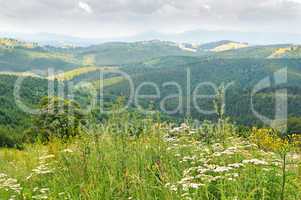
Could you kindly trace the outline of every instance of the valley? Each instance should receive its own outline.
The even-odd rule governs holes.
[[[123,42],[107,43],[85,47],[60,47],[42,46],[15,40],[0,39],[0,199],[155,199],[261,199],[276,199],[283,194],[288,199],[300,199],[300,151],[301,137],[301,46],[288,44],[257,46],[227,40],[205,44],[180,44],[159,40],[128,43]],[[279,98],[287,93],[287,130],[280,132],[283,118],[278,118]],[[269,125],[263,119],[275,119]]]

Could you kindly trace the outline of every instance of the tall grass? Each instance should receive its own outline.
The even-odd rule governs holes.
[[[88,133],[83,134],[64,142],[55,138],[46,145],[37,143],[25,145],[24,150],[0,149],[0,199],[96,199],[137,199],[141,200],[156,199],[209,199],[233,200],[258,199],[280,199],[282,194],[282,165],[281,157],[276,153],[269,151],[263,151],[259,146],[237,136],[235,128],[225,128],[227,137],[221,139],[208,132],[219,130],[220,124],[207,123],[206,127],[194,129],[184,123],[181,127],[173,128],[169,125],[156,122],[150,117],[140,118],[126,114],[114,114],[106,123],[96,126]],[[286,179],[284,199],[291,200],[301,200],[301,177],[297,170],[301,169],[299,160],[295,158],[295,164],[286,168]],[[287,153],[287,163],[294,159]],[[228,124],[223,124],[223,127],[233,127]],[[209,142],[207,136],[212,136]]]

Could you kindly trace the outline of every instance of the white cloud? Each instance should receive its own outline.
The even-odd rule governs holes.
[[[300,3],[301,5],[301,0],[287,0],[291,2]]]
[[[93,12],[93,11],[89,4],[85,3],[86,2],[79,1],[78,3],[78,7],[87,13],[89,13],[89,14]]]
[[[31,32],[56,32],[66,34],[73,34],[92,37],[104,37],[123,34],[131,34],[153,30],[160,32],[179,32],[187,30],[200,29],[209,29],[249,31],[267,31],[276,32],[281,31],[301,33],[301,26],[297,26],[301,23],[301,0],[191,0],[186,1],[180,0],[41,0],[0,0],[0,31],[6,29],[16,29],[20,31],[28,30]]]

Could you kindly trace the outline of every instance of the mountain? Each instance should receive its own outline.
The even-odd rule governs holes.
[[[219,52],[231,50],[236,49],[244,48],[248,47],[248,44],[246,43],[237,42],[233,41],[225,40],[221,40],[223,41],[220,41],[209,43],[204,44],[200,45],[200,48],[206,51]]]
[[[17,105],[14,95],[14,89],[16,81],[19,76],[11,75],[0,75],[0,126],[21,127],[26,127],[30,126],[31,121],[30,114],[23,112]],[[40,100],[40,98],[47,95],[47,90],[48,84],[47,80],[38,78],[31,77],[27,77],[22,84],[20,91],[20,95],[22,102],[26,104],[27,107],[33,108],[37,105]]]
[[[52,68],[56,70],[62,70],[71,69],[79,65],[83,64],[82,61],[75,58],[73,54],[68,50],[49,47],[40,46],[39,44],[35,43],[26,42],[18,40],[12,39],[2,38],[0,41],[0,71],[15,72],[33,71],[34,70],[46,71],[48,68]]]
[[[285,67],[288,69],[288,83],[276,87],[287,88],[289,93],[288,106],[289,116],[301,116],[301,111],[295,108],[301,106],[301,59],[259,59],[249,58],[223,59],[219,58],[213,59],[196,58],[183,56],[177,57],[166,57],[147,61],[143,63],[125,67],[123,70],[130,74],[133,80],[134,86],[136,89],[143,83],[150,82],[159,87],[160,94],[160,98],[138,101],[144,108],[148,108],[149,103],[154,104],[158,110],[161,105],[160,103],[163,99],[179,93],[177,87],[173,86],[164,86],[164,83],[177,83],[182,89],[181,95],[182,103],[179,110],[172,115],[183,118],[186,114],[188,109],[186,105],[190,102],[191,108],[191,115],[194,119],[198,119],[202,120],[207,119],[213,120],[217,116],[214,114],[207,115],[197,111],[193,105],[193,99],[187,99],[187,73],[189,73],[191,93],[195,90],[200,83],[211,83],[219,86],[224,83],[225,84],[233,83],[227,92],[226,101],[226,115],[240,124],[248,125],[260,123],[252,112],[250,105],[251,93],[254,86],[266,77],[271,77],[273,73]],[[255,108],[258,112],[273,118],[275,102],[274,90],[276,86],[272,86],[269,90],[265,90],[260,92],[254,96]],[[129,96],[129,87],[128,83],[125,79],[124,81],[106,88],[105,93],[109,97],[122,95]],[[201,110],[214,110],[213,100],[208,98],[197,102]],[[178,98],[174,97],[165,102],[165,106],[170,110],[177,109],[179,102]],[[201,94],[205,95],[214,94],[213,89],[207,85],[200,88]],[[153,87],[149,86],[145,86],[141,92],[145,95],[153,95],[155,91]]]
[[[41,45],[45,46],[49,45],[50,46],[61,47],[84,46],[88,46],[105,42],[107,40],[97,39],[90,39],[77,37],[66,35],[57,34],[49,33],[37,33],[33,34],[19,33],[8,33],[2,32],[1,34],[0,32],[0,37],[15,38],[13,39],[21,40],[38,43]]]
[[[0,76],[25,76],[19,72],[41,70],[45,70],[49,67],[66,72],[65,76],[61,74],[54,76],[59,80],[76,84],[83,80],[89,81],[98,88],[104,87],[108,96],[107,100],[111,101],[118,96],[128,94],[129,87],[124,78],[114,74],[106,76],[109,82],[101,86],[98,80],[100,71],[117,67],[131,76],[136,87],[143,82],[151,82],[159,86],[162,98],[176,92],[175,88],[167,88],[162,85],[167,82],[175,82],[186,89],[187,70],[191,72],[191,88],[193,89],[201,82],[210,82],[218,85],[234,81],[234,85],[228,98],[229,104],[227,115],[242,124],[251,124],[257,122],[249,107],[250,93],[255,84],[264,78],[270,76],[279,69],[287,66],[289,82],[282,87],[287,87],[290,93],[289,108],[290,116],[301,116],[300,112],[293,108],[299,105],[301,93],[301,47],[297,45],[285,44],[274,45],[254,46],[239,42],[227,40],[203,44],[178,43],[158,40],[135,42],[113,42],[85,47],[70,47],[66,48],[47,46],[15,40],[2,39],[0,45]],[[273,115],[273,110],[272,106],[273,96],[273,89],[264,91],[256,96],[259,111]],[[203,119],[213,119],[215,115],[203,116],[192,109],[191,113],[194,118]],[[212,102],[205,101],[200,104],[205,108],[212,108]],[[168,104],[169,109],[178,104],[172,100]],[[35,74],[29,72],[25,75],[35,79]],[[174,114],[175,117],[183,117],[184,112]],[[146,94],[152,93],[151,89],[143,88]],[[187,95],[184,88],[182,96],[185,101]],[[158,109],[158,100],[154,102]],[[4,88],[11,87],[3,85]],[[150,102],[143,102],[147,105]],[[207,87],[206,92],[210,92]]]
[[[136,38],[140,40],[147,40],[156,39],[173,41],[183,43],[200,43],[204,44],[210,42],[225,40],[235,41],[246,42],[253,45],[268,45],[280,43],[301,44],[301,34],[299,33],[272,32],[251,32],[253,31],[247,32],[240,31],[222,30],[204,30],[200,29],[198,30],[194,30],[186,31],[179,33],[175,33],[165,34],[157,32],[148,32],[140,34],[129,38],[124,38],[128,41],[137,41]]]
[[[37,42],[43,45],[47,45],[63,47],[68,46],[84,46],[84,47],[97,44],[109,42],[132,42],[154,40],[158,40],[173,41],[179,43],[192,43],[203,44],[216,41],[225,40],[244,42],[254,45],[267,45],[279,43],[301,44],[301,34],[297,33],[273,32],[245,32],[241,31],[221,30],[205,30],[200,29],[196,30],[192,30],[186,31],[179,33],[163,33],[156,31],[149,31],[126,37],[98,38],[83,38],[65,35],[49,33],[38,33],[34,34],[16,33],[6,33],[4,32],[0,33],[0,37],[5,37],[28,41],[33,42]]]
[[[250,46],[237,49],[233,49],[225,51],[224,51],[217,52],[214,54],[209,55],[214,58],[256,58],[269,59],[290,58],[301,58],[301,46],[299,45],[285,44],[278,44],[280,45],[276,45],[254,46]]]
[[[184,44],[180,44],[172,42],[164,41],[155,40],[151,41],[146,41],[129,43],[123,42],[114,42],[91,46],[86,48],[80,48],[76,50],[76,56],[82,59],[87,58],[91,58],[96,65],[116,65],[134,63],[155,58],[167,56],[198,56],[197,50]]]

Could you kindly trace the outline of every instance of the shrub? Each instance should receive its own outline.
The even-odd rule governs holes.
[[[1,126],[0,129],[0,147],[2,147],[15,148],[13,147],[21,148],[22,136],[23,136],[21,132],[17,130],[7,127]]]
[[[50,98],[46,97],[41,100],[40,105],[41,113],[35,119],[34,123],[35,127],[30,131],[34,135],[39,132],[42,136],[48,140],[52,137],[64,138],[68,138],[79,134],[81,130],[81,126],[83,122],[84,116],[81,111],[79,104],[73,101],[64,99],[58,97],[54,97]]]

